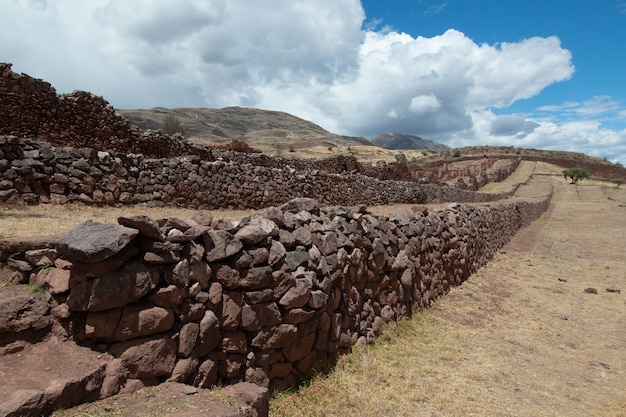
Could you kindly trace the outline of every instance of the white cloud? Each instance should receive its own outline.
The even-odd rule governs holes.
[[[535,122],[516,115],[502,115],[497,117],[491,122],[490,134],[494,136],[515,136],[519,138],[522,138],[531,133],[538,127],[541,125]]]
[[[549,85],[570,79],[574,72],[571,53],[562,47],[557,37],[535,37],[512,43],[479,44],[453,28],[436,37],[414,37],[386,26],[376,31],[382,20],[364,28],[365,15],[359,0],[333,0],[305,1],[259,0],[252,2],[221,0],[197,0],[183,6],[177,0],[63,0],[6,0],[0,18],[0,58],[14,63],[14,69],[51,82],[60,93],[82,88],[103,96],[118,108],[198,106],[215,107],[238,105],[280,110],[311,120],[336,133],[372,137],[387,130],[415,134],[450,144],[509,144],[519,146],[580,146],[591,151],[617,155],[624,141],[624,132],[609,130],[602,123],[609,118],[625,118],[621,101],[601,95],[586,101],[547,105],[528,115],[506,115],[504,109],[519,100],[535,96]],[[499,117],[491,111],[499,107]]]
[[[441,108],[441,104],[437,98],[432,93],[427,95],[420,95],[412,98],[409,106],[409,110],[414,113],[418,114],[425,113],[431,113]]]

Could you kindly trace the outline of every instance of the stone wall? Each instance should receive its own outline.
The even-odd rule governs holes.
[[[149,157],[159,158],[182,155],[193,153],[207,159],[213,159],[210,150],[194,146],[178,138],[153,131],[142,131],[134,127],[124,118],[103,98],[87,92],[77,91],[70,94],[58,95],[53,87],[45,81],[22,74],[14,73],[11,69],[11,64],[0,63],[0,134],[16,136],[22,138],[36,138],[60,147],[95,147],[102,150],[110,150],[128,153],[141,153]]]
[[[142,154],[129,154],[85,148],[54,147],[48,143],[8,136],[0,136],[0,203],[23,201],[29,204],[50,203],[74,203],[103,206],[134,205],[187,207],[201,209],[238,208],[260,208],[280,205],[295,197],[310,197],[318,199],[322,205],[380,205],[393,203],[476,202],[492,201],[505,198],[507,194],[483,194],[454,187],[408,181],[381,180],[352,171],[339,174],[315,169],[299,170],[288,165],[281,168],[221,159],[206,160],[197,155],[152,159]]]
[[[517,231],[541,215],[550,204],[549,196],[535,201],[517,201],[484,206],[452,204],[441,210],[418,209],[390,218],[372,215],[363,208],[338,207],[323,209],[312,199],[295,199],[278,208],[266,208],[238,222],[214,221],[206,211],[191,219],[172,218],[155,221],[144,216],[120,217],[119,225],[85,222],[58,239],[10,239],[0,242],[0,278],[5,282],[38,284],[50,294],[48,310],[41,312],[56,335],[110,354],[118,358],[106,369],[107,395],[111,395],[126,384],[152,384],[168,380],[204,387],[246,381],[273,389],[289,387],[312,369],[322,369],[355,345],[366,346],[374,341],[386,323],[428,306],[452,287],[461,283],[493,256]],[[5,326],[13,331],[0,334],[0,346],[11,346],[22,333],[15,323]],[[30,316],[24,310],[19,316]]]
[[[519,165],[522,157],[508,158],[496,158],[485,155],[483,159],[469,158],[459,158],[447,159],[423,166],[417,166],[413,168],[413,176],[416,178],[426,178],[428,182],[445,184],[460,189],[476,191],[490,182],[500,182],[506,179]]]
[[[140,154],[147,158],[167,158],[194,155],[206,163],[221,160],[242,165],[250,165],[268,168],[282,169],[287,166],[299,173],[321,171],[331,174],[356,173],[381,180],[390,180],[428,182],[442,182],[441,178],[432,178],[426,175],[416,177],[410,172],[405,159],[401,154],[394,163],[380,162],[374,165],[361,164],[353,157],[339,156],[316,160],[273,157],[264,154],[233,152],[217,147],[196,146],[177,135],[172,136],[156,131],[143,131],[133,126],[123,117],[103,98],[87,92],[77,91],[70,94],[58,95],[53,87],[45,81],[11,71],[11,64],[0,63],[0,134],[39,140],[58,147],[89,148],[126,154]],[[467,173],[451,170],[446,174],[445,181]],[[463,182],[451,182],[452,186],[460,184],[461,188],[477,190],[464,185],[472,179],[468,176]]]

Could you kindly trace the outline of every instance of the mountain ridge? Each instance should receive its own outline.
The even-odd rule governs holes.
[[[251,146],[258,146],[285,145],[297,147],[306,147],[312,144],[331,146],[374,146],[369,140],[363,137],[354,137],[339,135],[328,131],[314,123],[282,111],[266,110],[232,106],[219,109],[199,108],[176,108],[170,109],[159,107],[148,109],[129,109],[117,110],[121,115],[128,119],[130,123],[144,129],[160,130],[165,117],[170,115],[179,119],[185,131],[186,137],[201,142],[210,142],[217,143],[236,139],[243,140]]]
[[[441,151],[450,149],[448,146],[425,139],[415,135],[396,133],[398,132],[386,132],[370,140],[374,145],[391,150],[403,150],[416,149],[436,151]]]

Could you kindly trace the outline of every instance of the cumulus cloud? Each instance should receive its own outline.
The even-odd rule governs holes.
[[[103,96],[118,108],[199,106],[203,107],[246,106],[285,111],[317,123],[336,133],[372,137],[387,130],[415,134],[448,144],[505,143],[518,146],[546,144],[567,146],[566,138],[582,146],[584,135],[590,135],[606,144],[615,144],[624,139],[624,132],[606,131],[595,118],[610,112],[615,117],[625,112],[620,102],[601,95],[581,103],[565,103],[539,109],[532,115],[495,115],[490,109],[504,109],[519,100],[535,96],[549,85],[570,79],[574,72],[571,53],[560,45],[558,37],[535,37],[509,43],[479,44],[454,28],[434,37],[414,37],[387,27],[377,30],[365,21],[365,14],[359,0],[333,0],[305,1],[259,0],[252,2],[220,0],[197,0],[183,6],[177,0],[94,0],[86,1],[7,0],[0,15],[0,57],[14,63],[14,69],[50,81],[61,93],[81,88]],[[568,125],[575,118],[592,119],[583,126]],[[447,3],[443,2],[432,13],[443,10]],[[557,114],[571,116],[559,119]]]
[[[513,115],[503,115],[495,117],[491,124],[490,134],[496,136],[515,136],[522,138],[533,132],[540,124],[531,120],[527,120],[521,116]]]

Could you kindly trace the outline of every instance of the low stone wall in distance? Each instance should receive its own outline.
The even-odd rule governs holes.
[[[48,310],[39,312],[49,320],[39,334],[53,329],[57,338],[70,339],[116,357],[102,376],[107,388],[100,395],[112,395],[125,385],[149,385],[168,380],[204,387],[245,381],[274,389],[288,388],[311,370],[324,368],[354,345],[366,346],[374,341],[386,323],[426,307],[481,267],[520,229],[539,217],[549,206],[550,196],[533,201],[502,202],[489,206],[451,204],[444,210],[419,209],[389,218],[373,215],[364,208],[336,207],[321,209],[317,200],[293,199],[279,208],[265,208],[239,222],[214,221],[206,211],[191,219],[172,218],[155,220],[142,216],[120,217],[119,225],[85,222],[58,239],[8,239],[0,242],[0,281],[37,284],[50,293]],[[14,330],[0,334],[0,345],[9,346],[28,332],[19,332],[15,323],[4,327]]]
[[[29,204],[52,203],[74,203],[103,206],[134,205],[185,207],[197,209],[244,208],[260,208],[280,205],[296,197],[316,198],[322,205],[353,205],[364,204],[370,206],[397,203],[417,204],[443,202],[483,202],[507,198],[507,193],[486,194],[444,185],[423,184],[413,181],[382,180],[354,172],[339,174],[316,170],[297,170],[288,166],[278,168],[221,160],[206,160],[197,155],[155,159],[150,159],[141,154],[125,154],[88,148],[58,148],[47,143],[9,136],[0,136],[0,203],[23,201]]]

